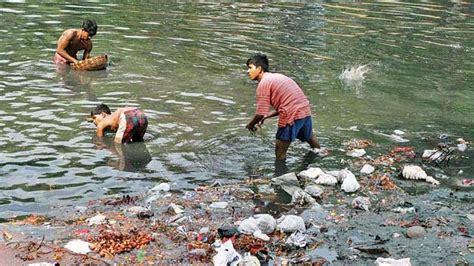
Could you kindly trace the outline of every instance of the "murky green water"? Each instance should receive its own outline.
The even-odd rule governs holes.
[[[243,127],[254,112],[254,82],[247,80],[245,60],[254,52],[263,52],[269,55],[271,69],[291,76],[301,85],[311,102],[318,134],[323,145],[331,149],[343,148],[341,142],[354,138],[370,138],[381,145],[368,153],[374,156],[398,144],[376,133],[390,134],[396,129],[406,131],[405,136],[418,151],[435,147],[441,134],[447,134],[452,141],[459,137],[474,141],[473,119],[474,25],[473,4],[425,2],[421,4],[396,3],[342,4],[144,4],[56,4],[0,3],[0,131],[0,217],[8,217],[32,212],[43,213],[58,205],[78,204],[113,193],[141,192],[161,181],[173,183],[176,189],[186,189],[217,178],[237,179],[256,174],[272,174],[274,169],[273,138],[277,120],[265,127],[264,135],[251,136]],[[98,143],[94,138],[94,127],[83,120],[89,110],[101,101],[113,107],[139,106],[148,113],[150,123],[144,144],[117,148],[112,142]],[[51,62],[57,39],[64,29],[79,27],[84,18],[95,18],[99,25],[92,55],[108,54],[113,62],[107,71],[88,73],[58,71]],[[343,154],[322,160],[306,157],[307,147],[299,142],[289,150],[288,168],[292,171],[300,170],[309,164],[321,162],[322,167],[336,167]],[[455,186],[462,178],[473,178],[473,152],[468,150],[465,158],[442,170],[449,178],[442,185]],[[345,68],[366,64],[369,70],[364,81],[348,82],[338,78]],[[359,131],[341,130],[358,125]]]

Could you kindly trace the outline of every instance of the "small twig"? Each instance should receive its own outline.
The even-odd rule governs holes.
[[[31,252],[35,252],[39,250],[43,244],[44,238],[45,238],[43,234],[41,241],[39,242],[41,243],[39,243],[37,248],[33,250],[29,251]]]

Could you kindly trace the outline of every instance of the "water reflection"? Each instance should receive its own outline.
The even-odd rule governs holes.
[[[106,79],[108,76],[108,71],[74,71],[70,66],[57,64],[56,67],[56,71],[62,82],[65,88],[75,93],[86,93],[88,100],[95,101],[98,99],[91,87],[91,85],[94,81],[102,79]]]
[[[132,172],[139,172],[145,169],[152,159],[148,150],[144,142],[140,142],[124,144],[114,142],[113,138],[109,137],[94,137],[93,141],[97,149],[101,150],[106,149],[116,156],[116,157],[107,160],[106,164],[118,170]]]
[[[274,177],[280,176],[290,172],[293,172],[298,173],[309,168],[309,166],[319,159],[322,159],[312,151],[308,151],[305,155],[301,157],[295,162],[291,164],[291,169],[288,168],[286,160],[275,160],[274,163]]]
[[[282,160],[275,160],[274,165],[274,177],[277,177],[285,174],[289,172],[289,170],[286,163],[286,159]]]

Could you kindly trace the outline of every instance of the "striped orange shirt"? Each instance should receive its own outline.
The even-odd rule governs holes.
[[[264,74],[257,87],[256,92],[256,99],[257,103],[256,114],[266,116],[269,112],[270,105],[279,113],[278,127],[281,128],[293,124],[295,120],[304,118],[311,115],[311,108],[308,100],[304,93],[297,83],[290,78],[282,74],[274,73],[264,73]]]

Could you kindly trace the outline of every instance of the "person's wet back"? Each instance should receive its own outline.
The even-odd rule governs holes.
[[[125,143],[142,141],[148,125],[148,120],[144,112],[135,107],[130,107],[120,108],[116,111],[112,113],[109,107],[104,104],[100,104],[92,111],[90,121],[94,123],[97,127],[96,131],[96,135],[100,137],[104,136],[105,132],[109,130],[110,131],[116,132],[114,140],[117,143]]]

